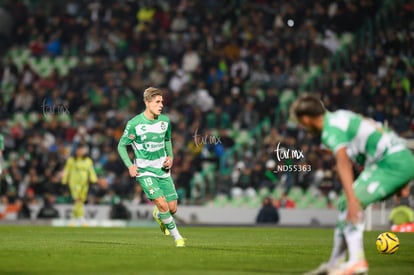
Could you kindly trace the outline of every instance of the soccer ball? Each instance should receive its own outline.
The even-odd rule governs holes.
[[[376,240],[377,251],[383,254],[391,254],[395,253],[398,249],[400,243],[398,238],[394,233],[388,232],[384,232],[379,235]]]

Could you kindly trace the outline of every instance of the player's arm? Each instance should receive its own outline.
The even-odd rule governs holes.
[[[353,189],[354,176],[352,167],[352,163],[348,156],[346,152],[346,147],[340,147],[336,152],[337,171],[343,188],[343,192],[345,193],[347,200],[347,207],[348,211],[347,216],[348,221],[353,223],[357,223],[360,219],[359,214],[360,207],[359,202],[357,198]]]
[[[132,142],[132,137],[135,137],[134,133],[130,133],[131,129],[133,129],[130,124],[127,124],[123,134],[120,139],[117,148],[119,156],[120,154],[121,159],[126,167],[128,167],[129,173],[131,177],[136,177],[138,174],[138,169],[136,165],[132,163],[127,150],[127,146],[131,144]]]
[[[164,166],[168,169],[170,169],[172,167],[173,163],[173,154],[171,138],[171,123],[168,123],[168,126],[167,131],[165,137],[165,143],[166,159],[164,163]]]
[[[122,160],[126,167],[131,167],[129,166],[133,165],[133,164],[130,158],[126,147],[127,145],[124,144],[120,141],[117,148],[119,154]]]
[[[92,159],[89,159],[89,182],[92,183],[96,183],[98,180],[96,172],[94,168],[93,162]]]
[[[73,162],[74,161],[72,157],[70,157],[66,162],[65,166],[64,167],[62,178],[62,184],[67,184],[69,180],[69,176],[71,168],[72,168]]]

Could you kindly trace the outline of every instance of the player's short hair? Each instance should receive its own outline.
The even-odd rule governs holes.
[[[162,96],[162,91],[160,89],[153,87],[149,87],[144,91],[143,96],[144,103],[146,101],[150,101],[156,96]]]
[[[317,96],[307,93],[301,95],[294,101],[290,107],[290,118],[294,121],[298,122],[301,117],[304,116],[317,117],[324,114],[326,110],[323,103],[322,102]]]

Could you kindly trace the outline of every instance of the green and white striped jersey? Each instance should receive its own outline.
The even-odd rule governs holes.
[[[139,169],[139,177],[145,176],[166,177],[170,176],[170,172],[163,169],[163,163],[167,155],[166,152],[165,142],[171,140],[171,125],[168,117],[162,114],[155,120],[151,120],[145,117],[143,112],[130,120],[128,122],[119,143],[122,145],[131,145],[135,155],[135,163]],[[126,165],[128,166],[129,157],[122,154],[120,155]]]
[[[324,124],[322,132],[322,143],[335,153],[342,147],[346,147],[347,154],[351,159],[359,164],[366,166],[370,165],[383,158],[384,155],[394,153],[402,150],[406,148],[405,142],[392,131],[386,128],[380,123],[357,114],[350,111],[343,110],[339,110],[334,112],[326,112],[324,119]]]

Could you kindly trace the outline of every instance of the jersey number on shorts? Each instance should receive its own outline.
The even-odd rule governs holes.
[[[144,180],[144,184],[147,186],[151,186],[153,183],[151,178],[145,178]]]

